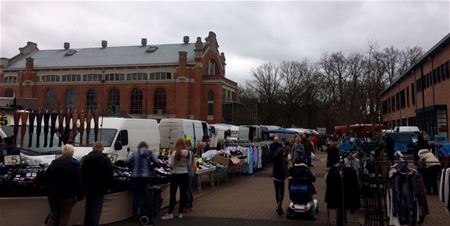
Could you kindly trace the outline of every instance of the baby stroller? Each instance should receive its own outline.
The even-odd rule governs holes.
[[[161,206],[163,199],[162,201],[161,194],[161,190],[160,186],[148,186],[145,197],[146,197],[146,199],[144,203],[143,211],[143,215],[139,218],[140,223],[145,226],[150,225],[155,225],[158,223],[159,217],[159,213]]]
[[[290,203],[286,215],[288,219],[293,219],[300,218],[314,220],[316,219],[315,214],[319,211],[317,199],[313,199],[313,193],[314,189],[312,184],[304,181],[306,180],[302,178],[294,178],[289,180],[289,193]]]

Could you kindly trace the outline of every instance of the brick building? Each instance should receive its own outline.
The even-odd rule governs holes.
[[[12,96],[28,98],[35,97],[38,101],[38,106],[42,109],[74,109],[78,111],[96,110],[108,115],[129,115],[133,117],[143,117],[156,118],[173,117],[197,119],[215,123],[223,121],[223,103],[238,101],[238,84],[225,77],[225,54],[219,52],[215,33],[210,31],[204,42],[199,36],[195,43],[190,43],[188,36],[183,37],[182,43],[174,44],[147,45],[147,39],[141,39],[141,45],[116,47],[109,47],[106,41],[102,41],[101,46],[94,48],[71,49],[69,43],[64,43],[64,48],[53,50],[39,50],[36,43],[28,42],[21,50],[19,54],[10,59],[1,58],[0,75],[0,96]]]
[[[449,136],[450,98],[450,32],[433,47],[419,59],[417,63],[411,67],[397,80],[388,87],[380,94],[382,103],[383,119],[387,128],[392,128],[396,126],[417,126],[422,130],[426,131],[432,138],[434,135]]]

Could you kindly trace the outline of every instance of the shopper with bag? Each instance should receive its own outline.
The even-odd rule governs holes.
[[[176,202],[176,196],[178,188],[180,188],[180,202],[178,213],[178,218],[183,218],[184,203],[186,202],[186,192],[188,184],[188,171],[189,157],[190,155],[187,149],[185,141],[182,137],[176,141],[175,150],[172,154],[169,159],[169,166],[173,169],[172,174],[170,185],[170,193],[169,208],[168,213],[160,219],[166,220],[175,218],[173,214]]]
[[[133,213],[134,217],[139,217],[144,214],[143,212],[144,200],[147,200],[146,195],[146,191],[151,175],[151,169],[160,165],[159,161],[148,148],[148,144],[145,142],[140,142],[138,145],[138,150],[131,152],[126,161],[126,162],[132,169],[131,182],[132,180],[133,206]]]
[[[47,226],[64,226],[68,225],[69,220],[72,208],[75,204],[77,200],[79,201],[83,199],[82,187],[82,183],[79,165],[74,160],[72,157],[74,152],[74,147],[68,144],[63,147],[61,156],[54,160],[52,162],[45,173],[44,177],[45,179],[45,183],[44,187],[48,197],[48,201],[50,209],[50,214],[46,222]]]
[[[113,179],[113,170],[111,160],[104,154],[102,152],[104,148],[102,142],[98,141],[93,145],[93,150],[87,155],[82,158],[81,163],[81,173],[83,181],[84,191],[86,196],[84,226],[95,226],[99,225],[103,205],[104,197],[108,190],[108,188],[111,184]]]
[[[188,148],[189,152],[189,162],[187,166],[188,174],[188,185],[186,191],[186,202],[184,208],[185,208],[187,212],[192,212],[193,206],[193,199],[192,186],[195,174],[194,165],[194,152],[192,149],[192,144],[190,139],[186,139],[186,147]]]

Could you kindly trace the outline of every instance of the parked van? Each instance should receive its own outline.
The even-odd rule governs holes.
[[[420,131],[418,127],[416,126],[399,126],[394,128],[394,132],[400,133],[405,132],[415,132],[420,133]]]
[[[160,121],[159,125],[161,140],[161,148],[174,148],[176,142],[179,138],[183,138],[188,137],[192,138],[192,145],[195,146],[199,142],[201,142],[204,136],[209,136],[208,125],[209,124],[203,121],[186,119],[174,118],[165,118]]]
[[[160,144],[159,126],[156,120],[150,119],[108,118],[104,118],[100,117],[98,137],[104,145],[103,153],[109,155],[113,161],[126,159],[130,150],[136,150],[139,142],[144,141],[148,143],[150,149],[159,154]],[[28,148],[28,125],[24,140],[24,147],[20,148],[22,159],[31,163],[50,163],[60,154],[62,147],[58,147],[59,137],[55,134],[51,139],[53,139],[53,146],[42,147],[44,137],[43,130],[40,136],[40,140],[41,146],[37,148],[34,144]],[[84,142],[80,142],[80,136],[79,132],[75,137],[74,144],[74,158],[79,159],[88,154],[92,149],[95,137],[94,132],[94,123],[92,120],[91,125],[91,130],[89,138],[89,143],[86,143],[86,136],[82,137]],[[13,129],[14,125],[6,126],[0,128],[0,136],[4,137],[13,135]],[[36,127],[32,133],[33,139],[36,139]],[[22,141],[18,138],[18,144]]]
[[[239,136],[239,127],[233,125],[225,124],[212,124],[210,125],[211,137],[211,145],[212,147],[216,147],[218,142],[222,140],[238,140]],[[225,134],[228,133],[230,134]]]

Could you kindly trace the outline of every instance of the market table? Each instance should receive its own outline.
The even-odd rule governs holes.
[[[202,176],[207,174],[209,177],[209,181],[211,182],[211,186],[214,187],[214,173],[216,169],[216,167],[214,167],[210,168],[201,170],[197,170],[196,174],[195,175],[197,178],[197,190],[200,192],[202,189]]]
[[[44,196],[40,197],[0,197],[0,226],[40,226],[44,225],[44,221],[49,213],[47,197]],[[107,224],[127,219],[132,217],[132,194],[126,190],[125,192],[112,193],[105,196],[100,223],[101,224]],[[84,215],[84,209],[85,203],[84,200],[76,203],[72,210],[69,225],[83,225]]]

